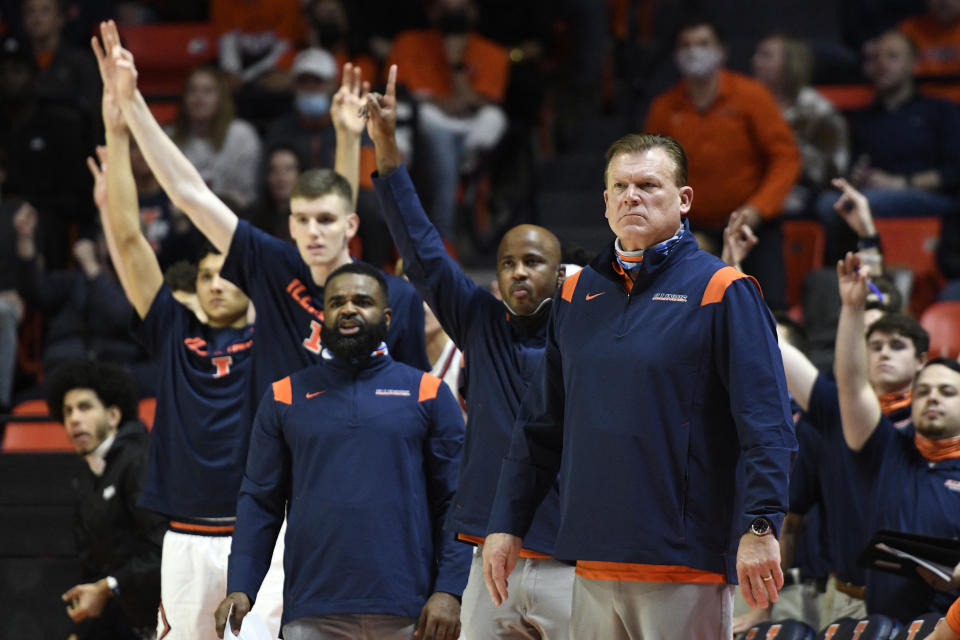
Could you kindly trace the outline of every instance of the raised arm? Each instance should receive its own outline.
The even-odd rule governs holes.
[[[331,107],[331,117],[336,135],[335,162],[334,170],[346,179],[350,185],[353,199],[352,206],[356,209],[359,189],[360,145],[366,121],[360,112],[369,90],[369,82],[362,81],[360,67],[347,62],[342,69],[341,86],[334,96]]]
[[[129,148],[129,137],[111,87],[105,84],[102,101],[102,109],[107,144],[105,150],[97,149],[102,164],[99,168],[92,159],[87,161],[96,183],[106,178],[107,207],[101,207],[101,216],[113,262],[127,296],[140,318],[145,317],[163,282],[163,277],[155,253],[142,233],[140,225],[138,197],[130,163]],[[106,57],[95,37],[91,43],[102,71],[106,64]]]
[[[860,257],[849,252],[844,259],[838,262],[837,268],[842,305],[837,330],[835,349],[835,369],[843,434],[848,447],[856,452],[862,449],[878,424],[881,416],[881,407],[876,395],[868,380],[868,366],[866,349],[864,341],[864,314],[869,268],[861,265]]]
[[[490,296],[468,277],[446,251],[442,238],[425,213],[412,182],[402,164],[402,160],[395,136],[397,67],[393,65],[390,70],[385,94],[369,94],[364,107],[369,135],[374,142],[378,175],[374,183],[381,211],[404,263],[404,270],[411,282],[431,308],[445,331],[459,346],[463,347],[466,327],[476,314],[476,309],[471,303],[476,295]]]
[[[237,217],[212,191],[205,183],[199,173],[162,129],[151,113],[143,97],[136,88],[137,73],[132,54],[121,47],[117,28],[112,20],[101,24],[104,50],[95,50],[99,58],[105,93],[110,92],[116,101],[130,130],[152,171],[175,206],[184,211],[194,224],[219,251],[227,254],[238,221]]]
[[[852,228],[859,238],[858,254],[871,265],[872,275],[880,275],[882,271],[882,254],[879,239],[867,198],[844,178],[837,178],[832,181],[833,186],[841,191],[841,195],[835,203],[834,208],[847,224]]]

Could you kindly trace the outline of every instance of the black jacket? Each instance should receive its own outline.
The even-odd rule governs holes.
[[[119,607],[134,626],[141,627],[155,624],[160,596],[160,562],[162,542],[168,523],[163,516],[136,506],[146,471],[148,435],[144,426],[137,420],[120,425],[116,438],[106,456],[106,466],[103,475],[98,477],[85,464],[74,481],[76,496],[75,532],[85,581],[92,582],[110,575],[118,580],[118,594],[108,602],[108,608]]]

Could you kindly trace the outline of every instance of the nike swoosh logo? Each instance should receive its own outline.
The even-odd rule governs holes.
[[[321,391],[315,392],[310,392],[306,393],[306,397],[307,399],[311,399],[325,393],[325,389]]]
[[[607,292],[603,291],[605,292],[601,292],[592,294],[586,294],[585,299],[587,301],[589,301],[595,298],[605,294]]]

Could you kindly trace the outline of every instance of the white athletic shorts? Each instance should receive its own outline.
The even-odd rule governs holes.
[[[215,611],[226,595],[228,558],[230,552],[232,527],[184,524],[175,521],[164,536],[161,563],[161,602],[158,614],[157,640],[217,640],[215,628]],[[282,563],[286,522],[284,522],[276,543],[270,567],[258,593],[252,611],[264,620],[274,637],[278,637],[282,611],[283,567]]]

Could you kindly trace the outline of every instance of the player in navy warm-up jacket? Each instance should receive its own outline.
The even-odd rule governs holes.
[[[371,638],[413,632],[415,627],[427,637],[454,640],[459,630],[459,599],[466,581],[471,551],[441,529],[453,501],[463,429],[459,406],[441,379],[392,360],[383,342],[390,319],[384,277],[369,265],[352,262],[330,275],[325,292],[325,347],[321,363],[275,382],[263,399],[255,421],[247,465],[238,503],[238,521],[230,556],[228,593],[217,614],[219,632],[223,631],[231,604],[234,608],[233,624],[238,627],[269,566],[271,549],[287,514],[283,627],[285,637],[301,638],[338,627],[344,637]],[[370,630],[373,616],[390,616],[389,624],[378,618],[379,631]]]
[[[560,248],[557,239],[546,229],[525,224],[508,231],[498,250],[497,274],[503,302],[472,281],[446,253],[442,238],[426,216],[406,169],[402,165],[394,134],[394,83],[389,80],[386,95],[373,97],[368,130],[376,148],[378,172],[374,184],[385,220],[399,249],[407,276],[430,306],[446,332],[464,353],[468,424],[456,498],[446,527],[466,541],[482,544],[502,460],[507,451],[514,422],[524,393],[543,356],[547,320],[560,275]],[[559,499],[555,482],[533,520],[525,545],[524,555],[512,599],[504,607],[494,608],[484,588],[479,553],[476,558],[464,596],[462,616],[465,636],[481,638],[511,630],[553,638],[566,638],[573,576],[572,566],[551,559],[559,518]]]

